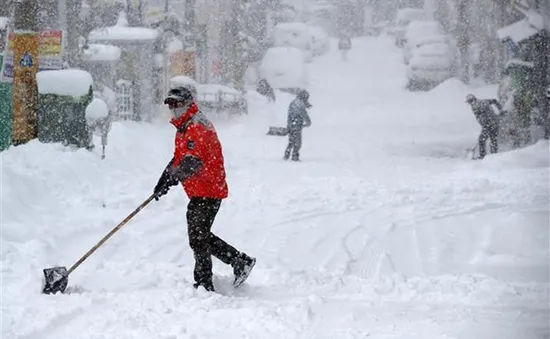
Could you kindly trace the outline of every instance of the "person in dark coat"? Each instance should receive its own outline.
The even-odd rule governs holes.
[[[257,88],[257,92],[262,95],[267,97],[268,98],[270,102],[275,102],[276,100],[275,94],[273,89],[269,84],[266,79],[261,79],[258,84]]]
[[[475,116],[482,129],[478,138],[479,155],[479,159],[483,159],[486,154],[486,143],[489,138],[490,142],[490,153],[498,153],[498,137],[500,116],[495,114],[491,106],[495,104],[502,116],[503,114],[502,107],[498,101],[494,99],[479,99],[470,93],[466,98],[466,102],[470,105]]]
[[[345,35],[340,38],[338,43],[338,47],[341,53],[342,57],[343,60],[347,60],[347,54],[350,49],[351,49],[352,45],[351,39],[347,36]]]
[[[285,151],[284,157],[285,161],[289,159],[292,152],[292,161],[300,161],[300,150],[302,143],[302,128],[311,126],[311,120],[306,110],[313,106],[309,103],[309,93],[305,90],[299,90],[295,99],[290,103],[288,111],[287,127],[289,138],[289,143]]]

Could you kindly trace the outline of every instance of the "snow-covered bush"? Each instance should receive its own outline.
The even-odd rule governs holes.
[[[102,99],[95,97],[91,102],[86,108],[86,117],[87,121],[93,121],[102,119],[107,117],[109,113],[109,110],[107,104]]]

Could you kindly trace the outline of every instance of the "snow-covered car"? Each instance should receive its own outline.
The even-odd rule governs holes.
[[[312,47],[314,56],[320,56],[325,54],[329,52],[330,47],[330,43],[328,34],[322,27],[318,26],[309,26],[309,32],[311,36],[312,43]]]
[[[453,76],[453,68],[454,62],[452,50],[448,44],[440,43],[422,45],[416,49],[411,59],[407,69],[407,75],[408,81],[407,88],[412,90],[417,89],[428,89]]]
[[[403,55],[405,64],[408,64],[410,60],[416,49],[424,45],[433,44],[447,44],[448,40],[447,36],[440,34],[427,34],[421,35],[411,36],[407,41],[403,49]]]
[[[396,24],[393,30],[393,34],[395,37],[395,44],[400,47],[404,46],[405,36],[405,32],[409,23],[415,20],[423,20],[425,17],[425,13],[423,9],[413,8],[403,8],[398,11],[396,17]]]
[[[407,25],[403,39],[403,46],[407,46],[409,40],[414,44],[415,40],[421,39],[428,36],[436,36],[443,35],[442,29],[440,25],[437,21],[417,20],[413,20]]]
[[[294,47],[298,49],[302,52],[304,61],[308,63],[312,61],[314,56],[312,39],[307,24],[296,22],[287,22],[278,24],[274,27],[273,36],[273,47]]]
[[[199,84],[196,86],[197,90],[197,100],[200,108],[207,114],[211,112],[217,114],[223,113],[236,114],[248,114],[248,107],[246,98],[241,92],[231,87],[219,84]]]
[[[260,73],[262,78],[265,78],[274,89],[291,90],[307,87],[308,79],[306,65],[303,60],[302,52],[298,49],[294,47],[272,47],[267,50],[260,64]]]

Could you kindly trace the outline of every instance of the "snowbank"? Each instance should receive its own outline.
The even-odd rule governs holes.
[[[490,155],[486,159],[481,166],[497,170],[501,168],[550,168],[550,151],[549,142],[546,140],[540,140],[535,144],[527,147],[509,151]]]
[[[102,99],[98,98],[94,98],[91,102],[86,108],[85,115],[86,113],[86,119],[91,120],[96,120],[104,118],[108,116],[109,110],[107,104]]]
[[[50,70],[38,72],[36,76],[38,87],[38,92],[42,94],[53,94],[69,96],[80,97],[88,94],[91,89],[93,82],[92,76],[86,71],[75,69],[70,69],[66,70]]]

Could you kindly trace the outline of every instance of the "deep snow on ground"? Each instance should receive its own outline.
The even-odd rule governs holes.
[[[187,245],[185,214],[187,199],[179,186],[146,208],[71,275],[67,295],[42,296],[42,269],[56,265],[70,266],[149,195],[172,152],[173,127],[161,116],[155,124],[117,123],[112,129],[106,160],[100,160],[99,152],[77,151],[54,144],[34,142],[2,152],[2,236],[2,339],[85,338],[159,338],[163,339],[204,338],[500,338],[548,338],[549,184],[548,141],[543,141],[524,149],[489,156],[483,161],[466,161],[463,150],[475,143],[479,127],[463,101],[469,90],[484,97],[494,94],[494,87],[470,89],[451,79],[429,93],[405,92],[405,73],[400,52],[386,37],[356,39],[347,63],[340,60],[337,50],[315,60],[310,66],[313,126],[305,131],[301,164],[281,161],[286,138],[265,136],[269,124],[283,124],[290,95],[279,93],[279,101],[274,107],[251,95],[251,115],[231,118],[213,117],[224,148],[231,197],[223,203],[213,230],[243,251],[259,258],[250,279],[239,289],[231,288],[231,268],[215,262],[217,294],[192,289],[192,254]]]

